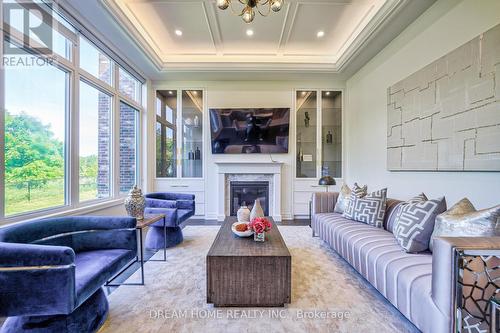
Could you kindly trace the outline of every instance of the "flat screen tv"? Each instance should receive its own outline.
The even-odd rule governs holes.
[[[273,153],[288,153],[289,137],[290,108],[230,108],[225,109],[217,108],[212,108],[209,110],[210,120],[211,138],[212,154],[239,154],[262,153],[266,154]]]

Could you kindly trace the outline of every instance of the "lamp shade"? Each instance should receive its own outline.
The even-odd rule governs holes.
[[[324,176],[319,179],[319,185],[336,185],[336,182],[334,178],[330,176]]]

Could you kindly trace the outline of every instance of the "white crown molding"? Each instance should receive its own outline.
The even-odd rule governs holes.
[[[351,41],[346,41],[341,55],[283,54],[283,47],[287,42],[293,27],[293,21],[297,13],[299,2],[290,4],[286,13],[277,54],[251,54],[252,62],[248,62],[248,55],[224,53],[221,33],[217,16],[213,8],[213,0],[202,0],[205,16],[212,40],[217,53],[203,54],[175,54],[163,55],[158,48],[153,47],[154,43],[151,38],[145,38],[146,31],[141,32],[125,12],[127,10],[115,0],[102,0],[104,6],[115,20],[122,26],[131,39],[135,41],[160,72],[179,71],[189,71],[198,70],[206,72],[215,71],[246,71],[263,70],[286,71],[312,71],[338,73],[345,69],[356,55],[360,53],[363,49],[376,34],[379,29],[385,24],[402,8],[411,0],[387,0],[365,25],[356,36],[351,36]],[[316,1],[311,3],[325,4],[329,1]],[[171,3],[178,3],[175,1],[165,1]],[[338,0],[335,4],[342,3]]]

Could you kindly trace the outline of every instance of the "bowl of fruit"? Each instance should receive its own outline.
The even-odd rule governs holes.
[[[248,223],[244,222],[236,222],[232,224],[232,232],[239,237],[249,237],[249,236],[253,235],[253,231],[249,228]]]

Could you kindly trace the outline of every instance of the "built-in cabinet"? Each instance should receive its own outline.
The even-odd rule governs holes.
[[[313,192],[326,191],[326,187],[318,185],[319,179],[323,176],[329,175],[337,179],[342,178],[342,92],[331,90],[296,90],[295,95],[295,158],[294,199],[293,210],[295,217],[307,217],[309,213],[309,202]]]
[[[173,89],[171,90],[156,90],[156,169],[155,190],[160,191],[195,194],[196,208],[196,216],[205,216],[204,162],[204,131],[203,122],[205,111],[205,95],[202,89]]]

